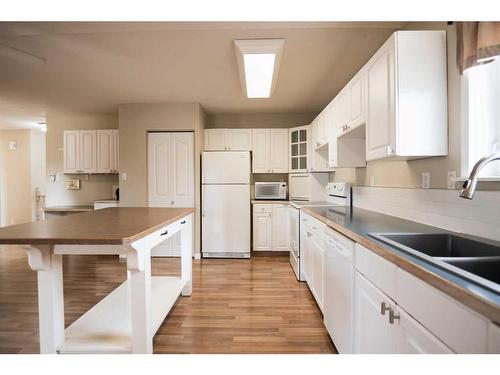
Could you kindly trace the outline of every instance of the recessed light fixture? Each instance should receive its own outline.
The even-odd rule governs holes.
[[[249,39],[245,40],[234,40],[236,49],[237,59],[239,67],[241,84],[245,93],[248,98],[269,98],[272,94],[276,85],[282,52],[284,43],[284,39]]]

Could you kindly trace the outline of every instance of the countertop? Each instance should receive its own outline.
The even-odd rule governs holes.
[[[66,244],[128,244],[186,216],[194,212],[195,208],[153,208],[140,207],[136,208],[110,208],[73,215],[63,216],[44,221],[39,221],[0,228],[0,244],[43,244],[47,245]]]
[[[84,205],[86,206],[56,206],[46,207],[44,208],[44,212],[80,212],[93,211],[93,206],[88,206]]]
[[[304,207],[302,211],[321,221],[327,225],[374,252],[403,269],[492,320],[496,323],[500,323],[500,295],[494,291],[459,276],[407,253],[401,251],[370,236],[369,233],[453,233],[465,237],[499,246],[499,242],[454,232],[408,220],[372,211],[354,207],[335,207],[335,211],[328,210],[332,207]]]

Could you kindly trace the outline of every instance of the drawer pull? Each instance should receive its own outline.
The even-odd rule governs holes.
[[[392,309],[384,302],[381,302],[381,311],[380,309],[381,315],[385,315],[385,312],[388,311],[391,313],[392,313]]]
[[[163,236],[168,234],[168,230],[164,230],[166,231],[160,234],[162,236]]]
[[[400,320],[400,315],[395,313],[392,309],[390,309],[389,314],[389,323],[393,325],[395,320]]]
[[[182,220],[180,224],[185,224],[186,222],[184,219],[183,222]]]

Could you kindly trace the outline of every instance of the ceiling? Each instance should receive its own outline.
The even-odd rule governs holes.
[[[119,104],[145,102],[199,102],[208,114],[239,113],[303,113],[318,112],[330,101],[394,30],[404,27],[405,22],[294,22],[83,22],[2,22],[0,26],[0,46],[7,46],[44,59],[45,63],[37,64],[28,59],[19,59],[0,54],[0,127],[13,126],[13,122],[42,117],[51,111],[71,111],[101,113],[115,113]],[[241,88],[233,40],[246,38],[284,38],[285,42],[276,89],[270,99],[247,99]]]

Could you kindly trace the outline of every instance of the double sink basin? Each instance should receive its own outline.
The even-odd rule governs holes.
[[[399,250],[408,253],[449,271],[469,280],[500,293],[500,246],[496,246],[486,243],[447,233],[375,233],[370,236]]]

